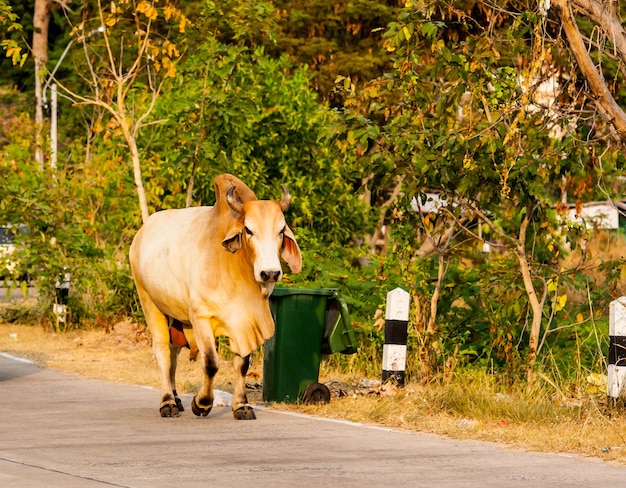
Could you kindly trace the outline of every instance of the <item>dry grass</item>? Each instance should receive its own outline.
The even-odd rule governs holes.
[[[435,385],[425,386],[412,384],[403,389],[358,388],[360,378],[342,376],[323,370],[320,381],[329,383],[335,395],[328,405],[298,405],[274,404],[273,408],[410,430],[435,433],[458,439],[474,439],[501,443],[523,449],[548,452],[574,453],[626,464],[626,421],[621,412],[603,407],[601,397],[587,396],[574,402],[539,394],[503,394],[501,386],[485,376],[468,376],[460,378],[445,386]],[[56,334],[41,327],[0,323],[0,351],[31,359],[44,366],[96,379],[157,387],[156,365],[151,353],[148,338],[142,328],[134,324],[121,322],[108,332],[102,330],[74,331],[63,334]],[[193,392],[198,388],[200,380],[198,365],[188,361],[187,353],[183,351],[179,365],[179,392]],[[232,368],[224,361],[218,374],[216,388],[232,392]],[[262,361],[257,357],[253,361],[248,383],[257,383],[262,373]],[[249,396],[252,402],[261,402],[260,392],[256,390]]]

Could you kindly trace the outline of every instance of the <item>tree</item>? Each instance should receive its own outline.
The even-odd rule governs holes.
[[[22,48],[17,40],[7,37],[13,32],[21,32],[22,26],[17,15],[15,14],[11,5],[5,0],[0,0],[0,26],[2,29],[2,39],[0,42],[0,47],[4,50],[6,55],[11,61],[13,65],[21,64],[22,66],[25,61],[28,54],[22,52]]]
[[[143,222],[150,214],[142,176],[142,165],[137,139],[142,128],[151,123],[150,116],[166,82],[176,76],[175,64],[181,55],[178,45],[158,32],[158,24],[163,24],[165,33],[170,26],[183,34],[189,22],[182,12],[170,2],[142,1],[137,4],[112,3],[107,8],[98,0],[97,17],[89,18],[87,11],[81,22],[73,28],[73,35],[82,42],[84,58],[78,70],[92,94],[85,95],[57,80],[59,87],[79,105],[100,107],[112,117],[110,127],[121,134],[128,147]],[[89,38],[94,31],[102,32],[102,43],[97,43]]]
[[[35,138],[35,160],[41,169],[44,163],[42,135],[43,131],[43,104],[42,75],[45,69],[48,58],[48,29],[50,21],[52,0],[36,0],[35,5],[32,50],[35,63],[35,123],[36,127]]]
[[[610,137],[612,120],[599,117],[592,99],[577,95],[584,92],[551,19],[535,6],[516,0],[506,10],[484,2],[429,3],[407,2],[403,12],[387,31],[385,49],[393,54],[395,71],[358,89],[349,83],[343,85],[351,93],[344,107],[343,128],[338,129],[340,144],[359,155],[367,174],[374,174],[381,194],[403,181],[390,222],[396,230],[394,248],[402,251],[406,271],[424,257],[423,249],[439,254],[436,277],[432,277],[430,315],[416,319],[427,323],[417,328],[423,338],[443,328],[435,326],[436,303],[442,291],[442,264],[446,260],[457,267],[461,262],[483,262],[478,252],[486,240],[516,259],[520,281],[509,286],[525,290],[528,316],[511,309],[523,319],[515,334],[527,335],[526,362],[528,378],[532,382],[542,333],[567,299],[562,290],[556,291],[568,272],[561,269],[561,239],[574,240],[562,217],[566,207],[562,200],[569,191],[579,205],[591,196],[600,195],[604,186],[593,187],[590,183],[596,179],[611,183],[624,161],[619,140]],[[412,197],[434,192],[450,203],[438,212],[417,220],[406,209]],[[417,273],[406,277],[418,303],[425,299],[416,283]],[[494,296],[473,297],[466,300],[483,300],[487,306]],[[428,346],[439,342],[441,336],[423,342]],[[619,77],[614,63],[604,63]],[[550,86],[559,88],[546,96],[545,89]],[[441,236],[433,241],[435,225]],[[455,236],[454,246],[449,245],[449,236]],[[432,371],[431,364],[422,371]]]

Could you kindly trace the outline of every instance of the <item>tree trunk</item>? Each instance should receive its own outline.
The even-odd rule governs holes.
[[[437,368],[439,358],[441,354],[439,331],[437,325],[438,302],[440,298],[444,280],[446,273],[446,266],[443,253],[440,252],[438,256],[438,273],[437,282],[430,301],[430,312],[422,343],[420,356],[421,360],[421,372],[423,378],[429,378],[432,374],[433,369]]]
[[[580,69],[597,99],[597,106],[601,111],[604,119],[611,123],[622,139],[626,137],[626,114],[617,103],[607,86],[602,73],[596,69],[595,65],[589,54],[575,20],[571,7],[572,3],[583,10],[593,21],[598,23],[601,29],[616,47],[622,59],[626,59],[626,32],[614,15],[599,2],[592,0],[553,0],[553,5],[557,8],[571,49],[578,63]]]
[[[51,0],[35,0],[35,6],[33,24],[34,28],[33,37],[32,48],[35,65],[35,160],[41,170],[43,168],[44,163],[43,146],[43,90],[41,74],[48,60],[48,31],[51,14],[50,8]]]
[[[384,232],[384,223],[388,213],[400,193],[403,180],[403,176],[399,176],[390,196],[379,208],[379,218],[377,222],[376,227],[372,236],[368,236],[369,246],[372,253],[376,252],[377,248],[380,248],[382,252],[386,251],[388,239]],[[371,193],[369,197],[371,201]]]
[[[144,185],[143,187],[141,166],[138,149],[134,138],[131,139],[127,140],[131,154],[134,178],[140,206],[142,218],[142,222],[145,223],[150,215]]]
[[[123,113],[115,115],[118,121],[122,130],[125,139],[130,151],[134,178],[138,198],[142,217],[142,222],[145,223],[150,215],[145,190],[142,179],[141,165],[139,153],[135,138],[131,131],[129,124]]]
[[[532,384],[534,377],[534,367],[536,362],[543,311],[543,305],[546,298],[539,299],[532,279],[530,266],[528,262],[526,251],[526,234],[530,219],[527,213],[521,224],[519,238],[516,244],[515,253],[518,259],[526,292],[532,312],[532,321],[529,342],[529,351],[527,377],[528,384]]]

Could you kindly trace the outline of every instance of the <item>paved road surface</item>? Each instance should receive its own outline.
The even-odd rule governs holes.
[[[4,281],[0,280],[0,306],[4,304],[27,305],[36,303],[36,300],[38,296],[37,290],[33,287],[28,287],[26,297],[22,292],[20,288],[16,287],[7,287]]]
[[[487,443],[448,440],[438,437],[280,413],[267,409],[257,411],[257,421],[234,421],[229,407],[216,407],[208,418],[196,419],[188,408],[179,419],[161,419],[158,415],[158,392],[146,388],[89,380],[47,369],[0,354],[0,487],[90,488],[95,487],[169,488],[206,487],[387,487],[391,486],[453,488],[475,487],[608,488],[626,486],[626,467],[576,457],[512,451]],[[183,399],[187,407],[191,398],[187,396]]]

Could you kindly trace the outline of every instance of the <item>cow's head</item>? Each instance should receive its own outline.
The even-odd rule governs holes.
[[[226,201],[237,218],[237,222],[229,231],[222,242],[223,246],[229,251],[235,253],[244,246],[253,265],[254,276],[260,287],[262,294],[266,299],[272,293],[275,283],[281,279],[283,274],[280,261],[281,256],[287,263],[293,273],[298,273],[302,266],[302,260],[299,248],[292,231],[286,224],[284,213],[289,206],[291,200],[291,196],[286,186],[282,185],[283,191],[283,199],[279,202],[264,200],[253,200],[241,202],[235,194],[235,186],[230,187],[226,195]]]

